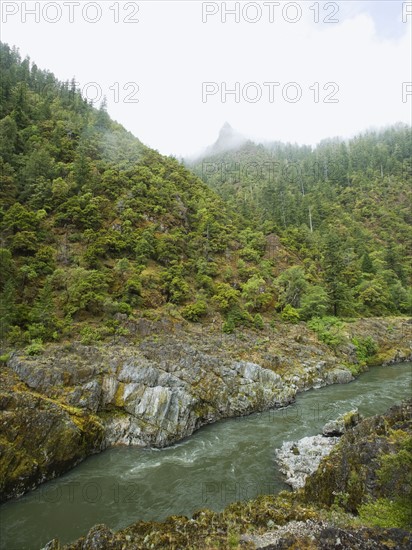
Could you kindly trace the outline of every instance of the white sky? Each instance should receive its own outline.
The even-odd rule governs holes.
[[[360,131],[401,121],[411,123],[412,94],[402,97],[402,83],[411,81],[411,39],[412,3],[393,0],[318,2],[307,0],[300,2],[260,2],[239,1],[240,21],[228,13],[226,22],[222,22],[223,9],[234,9],[236,2],[168,1],[130,1],[44,0],[38,2],[39,20],[23,10],[34,10],[36,2],[2,0],[2,41],[19,47],[22,56],[29,55],[39,68],[51,70],[60,80],[75,78],[92,98],[96,89],[87,83],[95,82],[107,99],[109,113],[146,144],[165,154],[189,155],[214,142],[225,120],[245,135],[256,139],[315,144],[323,138],[337,136],[348,137]],[[222,101],[222,83],[232,90],[240,82],[240,101],[230,94]],[[214,82],[218,93],[202,98],[203,82]],[[287,84],[292,82],[299,85],[303,97],[292,104],[283,98],[282,91],[292,100],[297,90]],[[272,103],[265,82],[277,82]],[[138,103],[125,102],[126,94],[136,92],[136,84],[140,89],[132,98],[138,98]],[[336,90],[338,85],[339,91],[329,99],[338,99],[336,103],[323,103],[326,95]],[[262,98],[254,103],[245,100],[242,91],[251,99],[260,91]],[[202,23],[202,11],[218,11]],[[94,23],[87,22],[82,13],[91,20],[98,18],[96,6],[101,12],[101,19]],[[319,102],[315,100],[315,82],[319,83]],[[339,20],[336,24],[323,22],[326,17]],[[248,22],[256,17],[260,10],[261,19],[254,23]],[[329,82],[336,83],[324,91],[323,86]],[[139,22],[126,23],[127,16]],[[258,84],[245,89],[245,85],[251,82]],[[319,10],[319,23],[313,22]],[[136,83],[123,90],[126,83]],[[120,95],[115,102],[116,87]],[[57,21],[58,7],[62,17]],[[271,9],[275,20],[270,21]],[[70,23],[71,10],[74,21]]]

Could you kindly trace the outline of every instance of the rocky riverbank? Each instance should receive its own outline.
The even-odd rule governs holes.
[[[361,418],[356,408],[343,415],[339,416],[336,420],[330,421],[323,427],[322,434],[318,435],[305,437],[297,441],[285,441],[280,449],[276,450],[275,455],[281,471],[286,477],[284,481],[294,489],[298,489],[304,487],[307,477],[316,471],[322,459],[331,453],[333,448],[338,442],[340,437],[350,428],[358,424]]]
[[[127,328],[134,338],[96,346],[86,346],[75,343],[50,346],[43,354],[32,357],[20,352],[13,352],[1,369],[0,405],[1,409],[0,470],[2,500],[18,496],[46,480],[60,475],[89,455],[116,444],[128,444],[163,447],[191,434],[201,426],[226,417],[237,416],[288,404],[293,401],[297,392],[334,383],[349,383],[361,366],[353,337],[374,338],[378,351],[374,362],[389,362],[405,360],[412,355],[408,332],[411,326],[404,318],[359,320],[345,325],[341,345],[334,350],[323,343],[302,323],[298,325],[285,325],[257,332],[245,330],[236,335],[226,335],[212,328],[182,327],[170,321],[142,321]]]
[[[138,522],[116,533],[101,524],[93,527],[86,536],[67,546],[63,550],[107,549],[111,550],[176,549],[211,550],[217,548],[228,550],[232,548],[277,550],[294,549],[327,550],[334,548],[349,550],[402,550],[412,546],[412,517],[409,505],[412,497],[412,401],[391,408],[386,414],[368,418],[346,431],[329,456],[324,459],[315,473],[309,477],[303,489],[289,493],[283,492],[276,496],[262,496],[251,501],[233,503],[220,513],[204,510],[199,511],[190,518],[174,516],[163,522]],[[46,546],[46,550],[60,550],[59,541],[53,540]]]

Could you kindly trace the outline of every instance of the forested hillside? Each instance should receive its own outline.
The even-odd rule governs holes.
[[[98,338],[116,332],[118,323],[112,317],[119,312],[128,315],[162,307],[169,303],[175,305],[190,304],[200,297],[195,307],[182,311],[187,317],[195,318],[207,312],[206,298],[218,292],[215,285],[216,275],[223,271],[231,252],[248,239],[219,198],[175,159],[165,157],[146,147],[107,115],[104,106],[98,110],[87,104],[72,84],[59,82],[50,73],[40,70],[27,59],[21,60],[18,52],[1,45],[1,118],[0,122],[1,178],[1,275],[0,284],[1,298],[2,336],[12,341],[36,341],[69,335],[84,322],[105,319],[98,329],[83,328],[84,340]],[[232,291],[230,285],[222,291]]]
[[[29,345],[29,353],[36,353],[45,341],[76,337],[86,344],[114,335],[128,335],[120,320],[129,317],[169,315],[179,320],[197,321],[221,316],[225,332],[243,324],[261,328],[265,322],[308,320],[326,315],[360,316],[408,313],[408,275],[409,176],[406,161],[411,152],[410,131],[404,127],[364,136],[348,144],[329,142],[316,149],[278,145],[268,148],[249,143],[237,151],[210,160],[214,162],[252,161],[261,163],[275,159],[284,167],[294,162],[302,169],[303,177],[281,176],[222,181],[217,172],[205,178],[212,189],[178,161],[149,149],[108,116],[104,104],[97,110],[83,99],[73,82],[61,82],[26,59],[22,60],[17,50],[1,45],[0,156],[0,309],[2,342]],[[200,164],[194,170],[202,177]]]
[[[279,143],[264,145],[249,141],[238,148],[221,152],[208,151],[208,156],[188,165],[231,206],[258,230],[279,235],[281,243],[296,254],[296,266],[284,272],[275,284],[282,290],[278,304],[282,307],[289,304],[307,318],[314,310],[319,316],[329,311],[339,315],[384,315],[390,312],[407,312],[411,310],[411,293],[407,290],[411,272],[411,199],[412,179],[411,162],[412,150],[411,129],[403,125],[397,125],[380,132],[368,132],[347,142],[339,139],[326,140],[315,148]],[[227,126],[225,125],[225,141],[230,143]],[[221,146],[220,137],[213,148],[218,151]]]

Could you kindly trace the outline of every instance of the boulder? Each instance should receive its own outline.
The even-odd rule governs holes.
[[[284,442],[281,448],[275,451],[275,456],[280,468],[280,471],[286,475],[285,482],[295,490],[304,486],[307,476],[316,471],[323,457],[327,456],[339,439],[338,437],[325,437],[320,434],[315,436],[305,437],[295,442],[291,441]]]
[[[324,426],[322,430],[322,434],[327,437],[336,436],[340,436],[344,434],[348,429],[354,427],[360,422],[362,418],[357,408],[341,415],[335,420],[327,422]]]
[[[326,373],[325,380],[327,385],[334,384],[345,384],[350,382],[354,380],[354,378],[352,374],[349,370],[342,367],[343,368],[337,368],[333,369]]]

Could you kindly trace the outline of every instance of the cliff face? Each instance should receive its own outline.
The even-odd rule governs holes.
[[[73,344],[51,347],[41,356],[29,357],[21,353],[14,353],[2,369],[1,411],[1,499],[17,496],[45,481],[61,474],[89,455],[100,451],[111,445],[122,444],[163,447],[191,434],[201,426],[226,417],[243,415],[292,402],[298,391],[333,383],[343,383],[354,380],[348,366],[353,360],[353,346],[344,346],[334,352],[322,343],[304,325],[280,327],[272,334],[245,332],[236,340],[231,336],[210,333],[201,335],[168,328],[162,332],[159,325],[153,324],[151,333],[134,344],[126,342],[96,347]],[[402,319],[392,320],[390,332],[387,321],[370,319],[349,327],[363,334],[373,333],[389,361],[406,359],[410,353]]]
[[[0,382],[1,434],[0,443],[1,459],[0,464],[1,494],[3,499],[19,495],[47,480],[59,476],[88,456],[102,449],[104,432],[103,425],[98,417],[52,399],[41,393],[30,389],[9,369],[2,369],[0,373]]]

